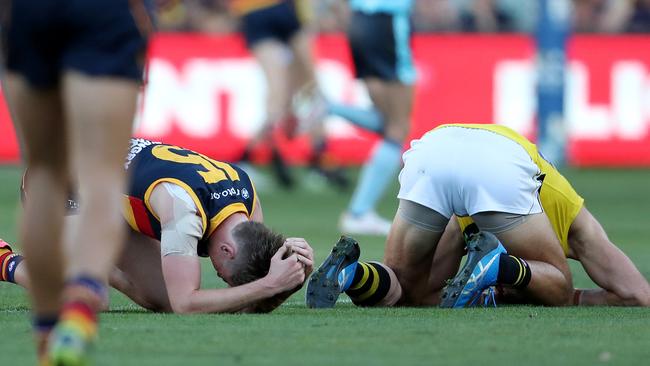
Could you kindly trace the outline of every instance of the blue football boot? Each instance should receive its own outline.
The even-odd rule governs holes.
[[[334,306],[340,294],[349,288],[354,277],[360,253],[360,249],[357,241],[349,237],[342,236],[335,245],[330,254],[317,270],[312,274],[307,286],[306,295],[306,303],[309,308],[330,308]]]
[[[461,308],[471,306],[481,306],[480,302],[486,296],[482,296],[485,290],[496,284],[499,267],[500,255],[507,252],[503,246],[493,234],[486,232],[480,232],[470,237],[468,244],[468,257],[466,262],[459,272],[444,289],[441,300],[440,307],[445,308]],[[493,292],[486,298],[493,300]],[[484,306],[490,306],[486,302]]]

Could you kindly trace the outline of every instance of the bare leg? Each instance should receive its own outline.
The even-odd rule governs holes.
[[[315,88],[317,84],[314,58],[312,54],[312,38],[309,32],[305,30],[301,30],[292,37],[290,44],[294,56],[290,67],[291,73],[288,75],[290,83],[290,91],[289,95],[291,95],[306,85],[311,85]]]
[[[374,106],[387,118],[388,108],[389,108],[387,98],[388,98],[385,86],[385,81],[374,77],[364,78],[363,80],[368,90],[369,96]]]
[[[311,98],[321,98],[316,75],[315,62],[312,53],[312,38],[310,33],[306,30],[301,30],[294,35],[290,42],[290,45],[294,56],[289,67],[290,73],[288,73],[289,83],[287,106],[287,115],[291,109],[290,103],[293,96],[300,91]],[[324,129],[322,123],[313,123],[308,131],[313,141],[317,142],[324,140]]]
[[[439,305],[442,292],[448,280],[454,277],[458,271],[462,258],[465,254],[465,242],[456,218],[452,218],[446,228],[437,246],[429,272],[427,288],[422,294],[422,297],[419,303],[426,306],[434,306]]]
[[[404,141],[408,135],[410,128],[410,119],[413,101],[413,86],[404,84],[397,82],[382,82],[381,87],[382,91],[377,91],[377,81],[371,79],[366,81],[373,101],[377,107],[385,116],[385,127],[384,136],[389,139],[400,142]]]
[[[242,160],[248,160],[251,156],[254,148],[260,143],[264,141],[270,144],[272,164],[276,177],[281,185],[288,188],[294,185],[294,181],[282,156],[275,141],[274,130],[278,127],[282,127],[287,135],[292,135],[295,131],[296,125],[294,120],[290,120],[288,112],[290,101],[288,77],[289,73],[288,66],[289,62],[286,47],[280,42],[270,39],[260,41],[254,45],[252,51],[263,70],[267,82],[266,117],[262,128],[249,142],[243,153]]]
[[[402,299],[399,305],[410,305],[414,306],[423,305],[422,294],[429,293],[429,277],[422,275],[430,272],[437,245],[443,233],[427,231],[413,225],[396,215],[387,239],[384,258],[384,263],[393,270],[398,279],[403,291]]]
[[[131,230],[127,236],[126,247],[116,265],[112,270],[109,277],[110,285],[130,298],[139,305],[152,311],[163,312],[172,312],[162,274],[159,242]],[[30,285],[29,277],[26,266],[27,260],[23,260],[17,267],[14,274],[15,284],[28,289]],[[73,225],[70,220],[66,220],[66,225]]]
[[[23,146],[24,158],[30,174],[26,189],[30,195],[24,207],[20,235],[24,253],[30,260],[27,264],[26,269],[31,281],[30,293],[36,320],[50,322],[55,321],[60,308],[60,296],[63,280],[62,257],[62,235],[64,208],[63,203],[67,194],[69,177],[67,160],[66,128],[62,114],[60,95],[57,90],[38,90],[33,88],[19,75],[8,73],[6,80],[6,92],[14,113],[14,117]],[[44,354],[46,331],[41,335],[37,335],[38,351],[40,357]]]
[[[319,173],[331,183],[340,188],[346,188],[349,184],[347,177],[336,167],[332,167],[332,160],[326,156],[327,142],[323,121],[327,113],[327,105],[318,84],[316,73],[316,67],[312,51],[312,37],[310,31],[303,29],[296,33],[290,41],[290,45],[294,56],[289,67],[289,96],[287,108],[287,115],[291,115],[295,120],[294,110],[292,104],[294,96],[306,103],[310,103],[312,110],[310,114],[301,116],[300,127],[309,135],[311,144],[311,155],[309,161],[310,168]]]
[[[68,71],[64,77],[64,90],[66,110],[70,121],[70,131],[72,135],[71,161],[75,163],[75,177],[79,185],[79,198],[82,204],[79,217],[80,221],[77,229],[73,234],[73,242],[69,258],[68,277],[84,274],[107,282],[109,274],[120,252],[124,238],[124,226],[121,214],[123,194],[126,187],[126,175],[122,165],[131,130],[139,87],[135,81],[106,78],[95,78]],[[94,238],[90,242],[84,238]]]
[[[55,363],[67,363],[72,357],[77,364],[97,337],[97,313],[105,308],[107,297],[108,277],[123,243],[122,195],[126,187],[126,175],[123,165],[124,154],[128,145],[131,124],[134,115],[138,83],[129,80],[87,76],[67,70],[62,77],[63,100],[71,136],[69,158],[72,163],[74,179],[78,182],[78,196],[81,203],[77,226],[70,227],[71,240],[68,247],[66,282],[62,296],[63,304],[58,322],[50,338],[49,353]],[[57,206],[63,206],[61,200]]]
[[[579,305],[613,305],[636,306],[650,306],[650,286],[647,281],[625,254],[610,241],[602,227],[584,206],[571,225],[568,238],[572,257],[580,261],[585,270],[590,277],[601,289],[583,290],[579,297]]]
[[[15,284],[16,284],[24,288],[29,290],[31,288],[30,277],[29,279],[29,274],[25,265],[21,262],[21,264],[17,267],[15,275]]]
[[[559,242],[545,214],[528,215],[526,222],[512,229],[496,235],[507,250],[509,254],[526,260],[530,267],[532,275],[530,283],[521,292],[535,302],[546,305],[557,306],[570,305],[573,292],[572,279],[569,267]]]
[[[273,127],[287,116],[290,96],[288,83],[289,75],[287,53],[285,47],[277,41],[273,40],[263,40],[254,45],[252,52],[259,63],[264,73],[267,84],[266,110],[267,114],[263,129],[250,141],[250,146],[254,146],[263,140],[270,138],[270,133]]]
[[[387,82],[374,77],[364,79],[373,102],[384,117],[383,139],[377,143],[369,159],[364,165],[357,186],[349,204],[347,212],[341,219],[341,231],[352,233],[385,234],[390,224],[382,219],[363,219],[368,218],[383,195],[400,167],[403,142],[408,134],[410,123],[410,115],[412,100],[412,86],[406,85],[396,82]]]
[[[111,286],[123,293],[139,305],[149,310],[157,312],[168,312],[172,311],[163,277],[161,265],[160,243],[139,233],[130,231],[124,251],[110,277]]]

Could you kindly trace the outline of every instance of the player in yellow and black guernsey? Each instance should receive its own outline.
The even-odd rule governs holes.
[[[345,291],[355,304],[363,306],[384,306],[388,305],[460,307],[492,305],[496,302],[538,304],[549,306],[582,305],[588,306],[599,305],[650,306],[650,285],[634,264],[609,238],[600,224],[584,205],[584,200],[555,168],[544,159],[532,142],[505,126],[489,124],[444,124],[412,141],[410,149],[403,155],[404,166],[399,176],[399,204],[386,244],[383,263],[358,261],[360,248],[350,239],[341,240],[331,254],[313,275],[307,288],[307,304],[313,307],[332,307],[340,293]],[[598,288],[575,289],[567,258],[578,260]],[[458,272],[465,246],[468,254],[464,265]],[[468,236],[466,246],[462,232]]]
[[[261,205],[249,176],[237,166],[209,158],[199,153],[181,147],[133,138],[124,165],[130,176],[129,186],[124,196],[123,214],[131,229],[121,256],[110,276],[110,284],[140,305],[153,311],[182,313],[267,312],[278,306],[291,294],[300,288],[313,268],[313,250],[303,238],[287,238],[274,232],[264,225]],[[230,287],[219,289],[201,289],[201,267],[199,257],[209,257],[217,273]],[[11,276],[4,276],[25,287],[29,282],[24,265],[13,264]],[[10,249],[2,257],[16,262],[16,257]],[[69,213],[74,213],[78,204],[68,205]],[[29,192],[22,191],[24,199],[29,200]],[[76,215],[70,215],[68,219],[74,221]]]

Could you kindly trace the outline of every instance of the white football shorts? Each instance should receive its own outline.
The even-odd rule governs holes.
[[[454,214],[458,216],[470,216],[477,213],[493,211],[524,215],[543,212],[539,197],[541,171],[524,148],[514,141],[497,133],[488,130],[451,126],[429,131],[422,138],[412,141],[410,149],[403,154],[404,166],[399,176],[400,188],[398,198],[414,202],[434,210],[448,218]]]

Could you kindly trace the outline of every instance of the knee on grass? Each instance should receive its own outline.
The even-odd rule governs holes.
[[[547,292],[541,296],[538,296],[538,298],[543,305],[548,306],[568,306],[572,304],[574,300],[574,290],[571,286],[563,285],[560,288],[559,284],[558,287],[551,291]]]

